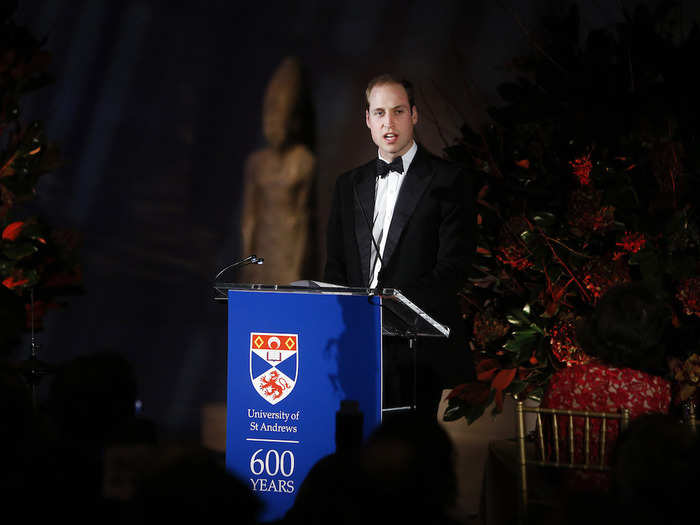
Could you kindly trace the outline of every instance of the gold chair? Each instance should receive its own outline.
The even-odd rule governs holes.
[[[523,400],[516,399],[516,416],[519,477],[518,490],[518,520],[521,524],[527,521],[530,499],[528,495],[528,467],[547,467],[573,470],[610,471],[611,467],[606,462],[606,451],[611,444],[609,434],[610,428],[609,421],[619,421],[619,432],[627,428],[629,421],[629,411],[623,408],[617,413],[611,413],[544,408],[525,406]],[[525,413],[536,414],[535,436],[535,450],[528,453],[528,447],[526,442]],[[591,462],[591,420],[600,420],[600,426],[597,433],[599,448],[597,461]],[[575,418],[577,427],[583,418],[583,450],[577,449],[575,441]],[[576,462],[576,455],[583,455],[583,462]],[[539,501],[538,503],[551,506],[553,502]],[[559,422],[560,416],[567,423],[562,427]],[[560,439],[560,434],[564,434],[564,440]],[[545,433],[549,439],[545,443]]]

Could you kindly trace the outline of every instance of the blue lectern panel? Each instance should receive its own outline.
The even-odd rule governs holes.
[[[300,484],[317,460],[335,451],[335,415],[343,399],[357,400],[364,415],[364,436],[368,435],[381,421],[381,309],[378,299],[364,296],[240,291],[229,290],[229,323],[226,465],[228,469],[246,481],[264,503],[263,522],[281,518],[291,507]]]

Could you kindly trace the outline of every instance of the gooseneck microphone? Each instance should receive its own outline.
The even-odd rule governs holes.
[[[215,281],[225,272],[230,269],[250,264],[264,264],[264,258],[251,255],[243,259],[237,261],[227,266],[220,271],[218,273],[214,279]]]
[[[378,258],[383,268],[383,259],[382,259],[379,247],[374,237],[373,232],[373,225],[374,221],[370,222],[366,212],[359,198],[355,181],[353,181],[353,186],[354,196],[362,212],[363,217],[368,228],[372,242],[376,251],[377,259],[375,259],[374,264],[375,265]],[[367,284],[368,289],[371,285],[374,273],[374,266],[370,270],[369,281]]]

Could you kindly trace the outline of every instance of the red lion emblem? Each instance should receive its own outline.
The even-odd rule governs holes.
[[[279,372],[276,370],[272,370],[268,376],[262,376],[260,383],[260,388],[266,396],[276,399],[282,396],[283,393],[289,386],[284,378],[279,378]]]

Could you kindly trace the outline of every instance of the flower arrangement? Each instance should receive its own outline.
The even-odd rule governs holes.
[[[80,268],[75,259],[78,238],[71,232],[52,229],[36,210],[35,201],[39,178],[61,165],[57,147],[46,139],[41,122],[24,123],[21,118],[21,100],[23,96],[49,84],[51,80],[48,70],[51,55],[42,48],[43,44],[22,27],[17,26],[11,18],[12,10],[3,9],[0,15],[0,356],[5,358],[20,340],[23,331],[41,327],[41,321],[48,308],[59,305],[58,297],[81,292]]]
[[[690,355],[700,353],[700,277],[699,266],[700,230],[696,197],[698,188],[700,91],[684,74],[690,59],[700,51],[700,33],[697,29],[679,38],[668,21],[675,12],[667,5],[653,11],[641,6],[614,28],[596,29],[579,43],[577,10],[574,6],[565,18],[544,20],[542,42],[531,56],[516,59],[510,65],[518,78],[499,87],[505,105],[489,109],[491,121],[478,132],[465,125],[460,140],[444,149],[448,158],[474,168],[477,214],[477,251],[469,283],[462,293],[463,316],[472,334],[470,348],[476,363],[477,379],[452,389],[444,418],[477,420],[492,403],[494,415],[502,411],[504,393],[540,400],[550,378],[558,369],[590,360],[577,343],[577,326],[611,285],[642,280],[673,305],[673,326],[669,345],[681,363],[692,364]]]

